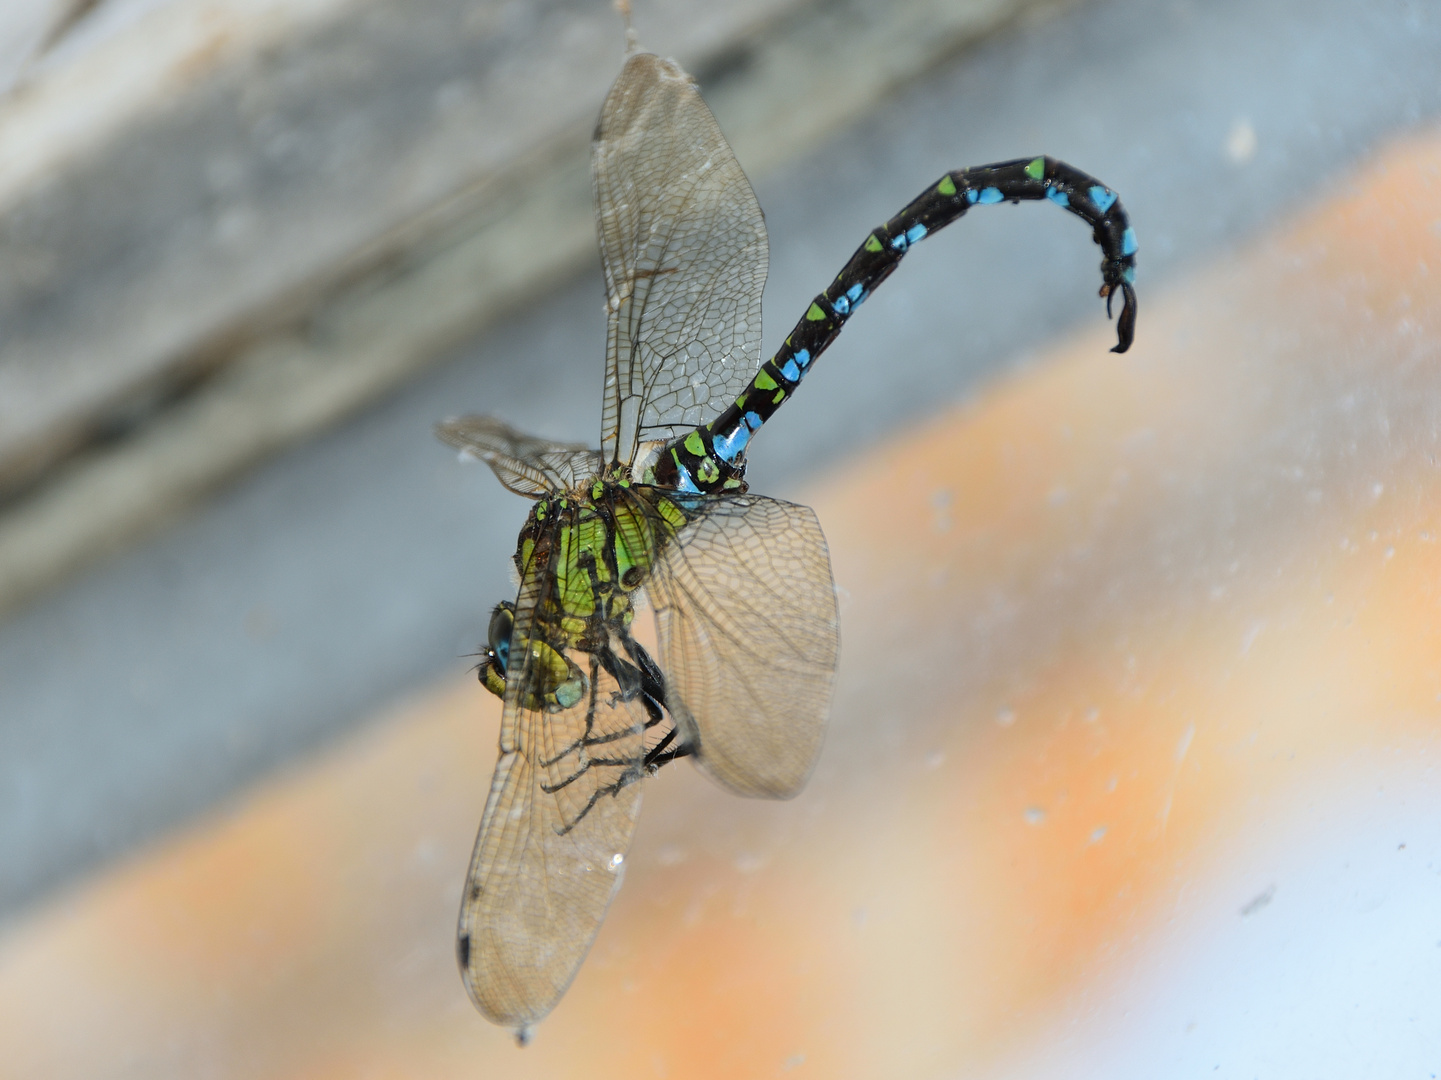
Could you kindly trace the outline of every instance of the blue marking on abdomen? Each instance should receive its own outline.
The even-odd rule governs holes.
[[[804,369],[808,367],[811,362],[811,357],[808,350],[802,349],[795,353],[794,359],[800,368]]]
[[[906,235],[908,244],[915,244],[926,237],[928,230],[924,224],[918,223],[907,230]]]
[[[744,422],[737,425],[733,431],[726,435],[713,437],[712,444],[717,457],[728,464],[733,464],[736,457],[745,447],[752,433]]]
[[[830,302],[833,310],[836,314],[844,316],[849,313],[851,306],[849,299],[843,295]]]
[[[1102,213],[1107,212],[1116,201],[1117,195],[1100,186],[1091,186],[1089,190],[1089,196],[1091,200]]]
[[[745,421],[751,431],[759,430],[763,422],[761,418],[755,412],[747,412],[745,415]]]
[[[970,204],[975,204],[978,199],[978,193],[973,189],[971,189],[966,192],[967,199]]]
[[[1057,188],[1052,187],[1047,189],[1046,194],[1046,198],[1062,208],[1068,207],[1069,203],[1069,197],[1067,193]]]
[[[800,381],[801,373],[794,360],[790,358],[779,370],[782,375],[789,381],[794,383]]]
[[[998,187],[987,187],[981,191],[977,197],[976,201],[983,205],[995,204],[1003,201],[1003,196]]]
[[[677,489],[683,492],[700,494],[702,492],[695,484],[687,468],[683,463],[676,461],[678,476]]]
[[[859,306],[863,301],[867,295],[863,286],[859,283],[854,285],[847,291],[846,296],[849,300],[853,308]],[[802,362],[802,366],[809,362],[809,354],[803,352],[807,359]]]
[[[1129,227],[1123,232],[1122,245],[1122,255],[1127,256],[1133,254],[1138,250],[1138,245],[1136,236],[1133,228]]]

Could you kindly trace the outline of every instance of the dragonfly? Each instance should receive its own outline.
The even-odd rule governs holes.
[[[503,700],[500,753],[463,894],[456,949],[464,985],[478,1010],[525,1041],[570,986],[620,885],[646,778],[682,756],[738,795],[785,799],[802,789],[819,756],[839,655],[838,609],[826,540],[813,510],[749,491],[744,474],[750,442],[795,391],[850,317],[914,245],[979,205],[1046,199],[1087,221],[1103,254],[1101,297],[1122,299],[1115,352],[1125,352],[1134,337],[1136,237],[1113,190],[1067,164],[1042,156],[949,172],[865,239],[832,283],[814,299],[776,353],[760,364],[761,298],[769,261],[765,223],[752,188],[693,81],[675,61],[632,49],[601,110],[592,145],[593,194],[606,291],[607,331],[599,450],[526,436],[493,417],[465,416],[438,425],[441,440],[490,466],[506,489],[534,501],[514,551],[517,597],[494,608],[478,672],[485,687]],[[656,657],[632,633],[643,602],[655,613]]]

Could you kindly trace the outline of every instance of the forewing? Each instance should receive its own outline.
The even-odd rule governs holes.
[[[596,934],[619,883],[639,808],[646,715],[638,701],[622,701],[617,682],[589,653],[574,653],[588,680],[589,690],[572,708],[552,713],[526,708],[523,701],[539,680],[534,654],[519,645],[530,637],[537,588],[523,589],[517,607],[501,734],[501,752],[467,878],[458,929],[458,953],[464,981],[473,1002],[493,1021],[522,1031],[549,1013],[573,979]]]
[[[681,504],[693,518],[665,547],[646,587],[656,612],[667,705],[683,738],[695,748],[699,765],[727,787],[743,795],[786,798],[800,791],[819,754],[830,703],[839,649],[837,606],[827,547],[816,516],[809,508],[755,495],[715,497]]]
[[[760,359],[761,303],[768,258],[764,219],[748,181],[690,77],[675,62],[644,53],[630,57],[604,103],[593,146],[593,177],[598,232],[606,279],[609,317],[601,450],[604,460],[630,464],[640,439],[667,438],[703,422],[732,402],[754,374]]]
[[[489,464],[502,484],[515,493],[533,498],[564,491],[600,472],[600,458],[596,452],[578,444],[560,444],[522,434],[503,422],[492,417],[471,415],[445,421],[437,425],[436,432],[441,440],[468,455]]]

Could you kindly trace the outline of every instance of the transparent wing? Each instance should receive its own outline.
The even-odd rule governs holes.
[[[575,444],[559,444],[525,435],[494,418],[471,415],[445,421],[437,425],[436,433],[441,440],[465,453],[489,464],[502,484],[515,493],[533,498],[567,490],[600,473],[600,457],[597,452]]]
[[[727,787],[743,795],[787,798],[801,789],[818,756],[828,714],[839,649],[837,604],[826,543],[813,510],[755,494],[694,500],[681,504],[693,518],[664,549],[646,587],[656,612],[667,705],[684,740],[695,749],[700,766]]]
[[[601,450],[604,460],[631,464],[639,439],[669,438],[703,422],[732,402],[752,377],[760,362],[761,298],[769,259],[763,216],[750,185],[693,82],[677,64],[650,54],[635,54],[628,60],[605,102],[595,134],[592,163],[598,232],[606,279],[609,317]]]
[[[598,930],[620,881],[640,802],[647,714],[636,699],[625,701],[615,677],[592,654],[575,652],[588,686],[572,707],[549,712],[526,706],[528,696],[541,692],[554,659],[521,644],[531,640],[538,593],[554,583],[529,574],[517,603],[502,724],[500,756],[468,874],[458,927],[458,953],[463,979],[473,1001],[488,1018],[522,1032],[549,1012],[573,979]]]

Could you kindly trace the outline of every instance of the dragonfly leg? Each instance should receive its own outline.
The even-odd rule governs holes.
[[[542,790],[550,795],[576,781],[593,767],[609,767],[622,769],[618,778],[607,784],[597,786],[575,817],[562,827],[555,830],[558,835],[565,835],[580,824],[601,798],[618,794],[622,789],[650,774],[642,762],[631,759],[590,758],[584,761],[575,773],[554,785],[542,785]]]
[[[615,758],[603,757],[589,757],[586,753],[587,746],[643,734],[647,725],[634,724],[622,731],[609,736],[584,735],[543,765],[551,768],[572,752],[578,755],[579,761],[574,771],[557,782],[540,784],[541,790],[547,794],[553,794],[575,783],[594,768],[617,768],[621,770],[617,780],[596,786],[574,818],[554,830],[559,835],[566,835],[578,825],[603,796],[616,794],[625,787],[646,775],[642,759],[630,757]],[[603,664],[602,656],[592,653],[591,658],[590,698],[586,721],[586,733],[593,731],[595,715],[598,703],[597,677]]]
[[[643,765],[649,774],[654,775],[660,767],[680,758],[692,755],[692,749],[685,744],[671,745],[677,738],[677,729],[673,728],[646,754]]]
[[[645,649],[631,638],[627,637],[624,645],[641,673],[646,706],[651,716],[646,728],[653,727],[662,720],[665,697],[664,675]],[[679,758],[692,755],[693,747],[677,741],[680,733],[673,725],[655,746],[648,750],[643,765],[652,775],[663,765]]]
[[[637,642],[627,634],[623,639],[624,646],[640,675],[640,687],[646,709],[650,717],[647,727],[651,727],[662,721],[665,698],[665,684],[664,675],[648,652]]]
[[[664,676],[652,658],[625,630],[619,633],[624,647],[632,662],[627,662],[614,654],[614,650],[606,649],[599,654],[604,669],[615,678],[620,688],[615,697],[616,701],[630,702],[639,697],[648,715],[645,726],[648,730],[664,720]]]
[[[595,688],[598,671],[602,667],[621,683],[622,675],[615,666],[613,655],[608,649],[599,654],[591,654],[590,698],[583,733],[548,759],[540,759],[538,763],[542,768],[552,768],[568,756],[593,746],[616,742],[642,734],[651,724],[632,724],[619,730],[602,735],[593,735],[597,703]],[[613,694],[609,704],[613,706],[619,701],[631,700],[634,696],[634,691],[628,695],[623,693]]]
[[[628,758],[586,758],[573,773],[562,780],[553,784],[540,784],[541,790],[549,795],[563,789],[581,778],[591,769],[597,767],[624,767],[628,772],[636,767],[637,762]],[[639,774],[628,778],[624,777],[617,784],[607,785],[597,790],[614,792],[634,780],[640,778]]]
[[[629,767],[616,782],[595,789],[574,820],[561,827],[554,830],[557,835],[564,836],[574,829],[603,797],[616,795],[620,790],[647,775],[639,769]]]

